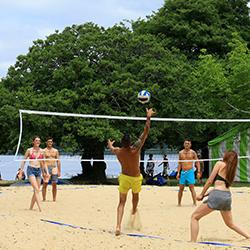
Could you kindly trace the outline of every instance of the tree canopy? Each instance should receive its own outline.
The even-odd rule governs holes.
[[[201,49],[206,49],[209,53],[213,53],[222,56],[229,52],[229,48],[228,43],[231,41],[233,32],[238,32],[243,39],[250,45],[250,36],[249,32],[250,26],[250,21],[248,4],[247,0],[232,1],[224,0],[205,0],[191,0],[187,1],[183,0],[165,0],[165,3],[161,9],[156,13],[152,15],[146,20],[138,20],[132,23],[134,30],[140,33],[150,33],[166,40],[168,47],[176,47],[180,49],[191,57],[198,54]]]
[[[195,118],[248,118],[250,113],[240,111],[250,111],[249,88],[250,60],[249,47],[249,9],[246,1],[219,1],[213,0],[201,1],[166,0],[163,7],[145,20],[132,21],[132,30],[122,23],[106,29],[95,24],[88,23],[67,27],[61,32],[57,31],[43,40],[35,40],[27,55],[19,55],[15,64],[9,68],[7,76],[0,81],[0,115],[1,143],[0,152],[5,153],[16,148],[19,132],[18,109],[30,109],[48,111],[110,115],[145,116],[145,106],[138,103],[136,97],[139,90],[146,89],[152,94],[150,106],[156,109],[158,117]],[[59,146],[67,152],[96,152],[92,156],[100,157],[108,138],[119,140],[124,131],[129,131],[134,139],[140,135],[144,126],[143,122],[135,122],[57,117],[47,117],[35,115],[24,115],[24,125],[25,131],[22,143],[22,151],[30,145],[30,140],[34,134],[38,134],[43,138],[51,134]],[[197,148],[206,145],[207,141],[227,129],[227,125],[221,127],[217,124],[163,123],[154,123],[145,147],[150,147],[159,143],[165,143],[173,147],[181,145],[184,138],[188,137],[196,142]]]

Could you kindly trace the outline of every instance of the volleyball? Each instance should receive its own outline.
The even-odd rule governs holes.
[[[144,104],[149,102],[150,100],[150,96],[151,96],[149,92],[146,90],[141,90],[138,94],[137,98],[140,103]]]

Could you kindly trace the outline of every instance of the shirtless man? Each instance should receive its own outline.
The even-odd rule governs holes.
[[[51,178],[52,188],[53,201],[56,201],[57,187],[58,177],[62,176],[61,175],[61,164],[59,158],[59,153],[57,149],[53,148],[53,138],[49,137],[48,137],[46,141],[46,143],[47,147],[44,150],[45,163],[47,167],[48,170],[49,178],[45,178],[44,173],[43,176],[44,178],[42,191],[43,201],[46,201],[46,191],[48,184],[48,183]]]
[[[188,185],[192,195],[193,203],[196,207],[196,194],[194,189],[195,179],[193,164],[194,161],[198,159],[197,155],[195,151],[191,149],[191,141],[187,139],[184,142],[184,149],[179,152],[179,162],[178,167],[176,179],[180,181],[179,182],[178,202],[178,206],[181,206],[181,201],[185,185]],[[201,175],[200,168],[200,161],[195,161],[195,165],[197,169],[197,179],[199,179]]]
[[[124,134],[121,141],[122,147],[114,147],[113,145],[115,141],[108,140],[108,147],[117,157],[121,165],[122,171],[121,175],[119,177],[119,203],[117,209],[117,224],[115,233],[117,237],[121,232],[121,224],[128,191],[132,188],[132,215],[135,215],[137,211],[137,207],[139,200],[139,193],[141,190],[141,186],[143,178],[140,172],[140,165],[139,167],[141,149],[144,144],[149,132],[150,128],[150,117],[156,113],[151,109],[146,109],[147,113],[147,118],[143,133],[141,135],[135,144],[131,145],[130,137],[128,134]]]

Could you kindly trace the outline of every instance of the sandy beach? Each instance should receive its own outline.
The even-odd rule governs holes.
[[[0,218],[1,222],[0,233],[0,249],[105,249],[210,249],[230,249],[228,247],[189,243],[189,232],[190,216],[194,209],[192,205],[190,192],[186,187],[183,197],[183,207],[177,207],[177,193],[178,187],[172,187],[142,186],[139,206],[139,210],[143,228],[139,231],[135,231],[124,229],[131,210],[131,194],[129,193],[124,215],[122,235],[117,237],[113,236],[116,222],[116,211],[118,200],[118,193],[117,186],[89,185],[58,185],[58,202],[52,202],[51,185],[48,190],[47,201],[41,203],[42,212],[38,211],[37,207],[32,211],[28,210],[32,191],[31,186],[0,187]],[[235,245],[231,249],[240,249],[240,246],[250,246],[250,240],[246,240],[225,226],[219,212],[214,212],[200,221],[200,228],[199,241],[205,241],[225,243]],[[248,211],[250,198],[250,188],[232,188],[233,200],[233,213],[235,222],[250,232],[250,215]],[[200,192],[200,187],[196,187],[196,191]],[[69,224],[63,226],[57,223]],[[135,236],[128,236],[131,232]]]

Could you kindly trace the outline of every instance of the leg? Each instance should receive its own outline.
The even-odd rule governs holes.
[[[39,196],[40,182],[40,178],[38,178],[36,179],[34,175],[30,175],[29,178],[29,180],[33,188],[34,192],[33,196],[32,197],[30,206],[30,210],[32,210],[34,206],[35,201],[36,202],[39,210],[41,213],[41,209],[39,200]]]
[[[139,200],[139,193],[133,193],[132,191],[132,208],[133,206],[132,210],[132,214],[135,214],[137,209],[137,207]]]
[[[189,187],[192,197],[193,201],[193,205],[197,206],[196,205],[196,193],[194,187],[194,185],[189,185]]]
[[[220,211],[223,219],[225,223],[228,227],[244,237],[248,239],[250,238],[250,234],[249,234],[245,232],[239,227],[233,223],[232,212],[230,211]]]
[[[56,201],[57,189],[57,183],[56,182],[52,182],[52,189],[53,201],[55,202]]]
[[[121,231],[121,224],[124,211],[124,207],[126,202],[127,197],[127,193],[118,193],[120,194],[119,203],[117,209],[117,223],[115,235],[117,236],[120,235]]]
[[[30,209],[33,209],[34,205],[36,201],[35,196],[35,192],[32,197],[31,204],[30,205]],[[38,176],[38,178],[36,178],[37,185],[38,187],[39,192],[40,190],[41,180]]]
[[[33,193],[30,205],[30,210],[32,210],[36,201],[35,192],[33,192]],[[34,188],[33,187],[33,189],[34,189]]]
[[[178,200],[178,206],[181,206],[181,202],[184,189],[184,185],[180,184],[179,185]]]
[[[191,217],[191,240],[192,242],[196,242],[199,230],[199,220],[206,215],[212,212],[213,210],[208,207],[207,204],[202,203],[194,212]]]
[[[33,193],[30,205],[30,210],[32,210],[34,206],[36,200],[35,199],[35,194]]]
[[[132,206],[133,206],[131,215],[130,215],[129,228],[135,229],[139,231],[140,231],[142,226],[138,210],[137,209],[138,204],[139,200],[139,193],[133,193],[132,191]]]
[[[46,201],[46,193],[47,189],[46,191],[48,185],[49,184],[43,181],[42,193],[43,201]]]

